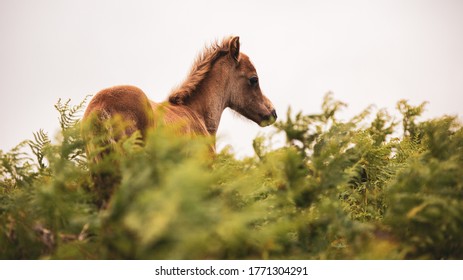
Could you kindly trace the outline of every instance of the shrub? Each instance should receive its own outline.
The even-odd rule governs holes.
[[[143,143],[137,133],[116,143],[99,139],[106,156],[100,161],[87,160],[78,116],[86,101],[72,107],[69,102],[57,102],[61,129],[58,143],[52,143],[46,133],[41,130],[34,134],[34,140],[23,142],[7,153],[0,151],[0,257],[4,259],[406,259],[461,259],[463,250],[463,129],[457,118],[447,117],[420,122],[416,121],[424,108],[424,103],[415,107],[404,101],[397,103],[403,122],[396,122],[384,109],[371,118],[371,107],[348,121],[340,121],[335,114],[346,105],[327,94],[320,114],[309,115],[288,113],[286,119],[276,124],[277,133],[286,135],[286,144],[278,148],[270,148],[271,137],[261,136],[254,140],[255,156],[238,160],[228,149],[212,156],[208,149],[210,139],[181,137],[175,135],[165,126],[150,132]],[[394,138],[399,123],[403,125],[402,134]],[[95,176],[103,174],[111,181],[95,180]],[[29,146],[34,159],[24,151]]]

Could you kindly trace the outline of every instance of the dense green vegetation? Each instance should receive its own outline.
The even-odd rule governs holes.
[[[9,152],[0,151],[0,258],[7,259],[339,259],[463,259],[463,128],[457,118],[447,116],[426,121],[417,121],[425,105],[413,106],[402,100],[397,106],[402,119],[395,119],[383,109],[373,115],[370,108],[348,121],[340,121],[335,114],[346,105],[327,94],[320,114],[309,115],[288,113],[286,119],[275,124],[277,132],[286,136],[287,142],[283,147],[272,148],[271,136],[260,136],[253,141],[256,156],[238,160],[231,151],[225,149],[213,157],[208,149],[208,139],[174,137],[168,128],[161,128],[149,134],[144,144],[134,135],[118,142],[100,141],[100,145],[108,145],[104,159],[97,162],[86,159],[84,142],[80,134],[79,113],[84,105],[71,106],[69,102],[60,102],[55,106],[60,116],[61,133],[57,144],[51,142],[47,134],[42,131],[35,133],[33,141],[25,141]]]

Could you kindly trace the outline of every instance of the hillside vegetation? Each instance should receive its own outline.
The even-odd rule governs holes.
[[[394,119],[386,110],[379,110],[374,116],[370,107],[349,121],[340,121],[335,114],[346,105],[327,94],[319,114],[307,115],[288,112],[286,118],[275,125],[276,132],[286,136],[286,145],[272,149],[271,136],[258,136],[253,143],[256,156],[239,159],[227,148],[213,157],[208,148],[210,139],[177,137],[167,127],[152,131],[143,144],[135,135],[115,143],[99,139],[107,154],[101,161],[87,160],[78,117],[85,102],[75,106],[59,101],[55,106],[59,113],[61,132],[55,145],[44,131],[35,132],[33,140],[23,142],[9,152],[0,151],[0,258],[5,259],[463,259],[463,128],[457,118],[446,116],[425,121],[417,121],[425,105],[413,106],[401,100],[396,106],[402,117]]]

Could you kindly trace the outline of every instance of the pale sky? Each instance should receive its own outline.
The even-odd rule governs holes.
[[[57,114],[53,107],[58,98],[71,99],[74,104],[106,87],[123,84],[137,85],[154,101],[164,100],[172,88],[184,79],[196,55],[206,44],[229,35],[240,35],[241,51],[248,54],[257,68],[262,90],[274,104],[280,117],[284,117],[288,106],[308,114],[319,113],[323,95],[330,90],[334,93],[334,97],[350,105],[344,111],[346,116],[355,115],[370,104],[393,111],[398,99],[408,99],[413,104],[429,101],[425,117],[433,117],[447,114],[463,116],[463,1],[458,0],[302,1],[242,1],[238,0],[218,1],[183,1],[15,0],[0,0],[0,149],[7,151],[22,140],[32,138],[32,133],[42,128],[54,136],[58,129]],[[228,144],[240,155],[252,155],[252,139],[259,133],[269,133],[271,128],[264,129],[225,110],[219,129],[218,149]]]

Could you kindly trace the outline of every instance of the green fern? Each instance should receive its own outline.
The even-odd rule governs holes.
[[[33,133],[34,140],[30,140],[29,139],[28,144],[32,152],[35,156],[37,161],[38,166],[40,170],[44,170],[47,166],[45,162],[44,163],[45,155],[46,151],[45,150],[50,146],[51,142],[49,138],[47,133],[41,129],[37,132]]]
[[[82,111],[87,102],[87,99],[92,96],[87,95],[82,102],[76,105],[72,106],[70,105],[71,99],[69,99],[63,103],[60,98],[54,106],[59,113],[59,121],[61,129],[64,130],[76,126],[80,120]]]
[[[0,186],[2,192],[7,192],[14,189],[23,187],[30,186],[34,180],[36,176],[31,158],[24,150],[25,147],[28,143],[28,141],[23,141],[8,152],[6,153],[0,150]]]
[[[398,122],[384,109],[373,116],[374,107],[369,107],[350,120],[340,120],[336,113],[346,105],[327,94],[319,113],[309,115],[288,111],[288,119],[277,122],[276,129],[287,137],[287,144],[275,149],[267,136],[259,136],[253,144],[257,156],[239,159],[227,149],[212,157],[208,151],[209,139],[180,137],[161,127],[149,133],[142,143],[138,134],[113,142],[100,161],[86,160],[79,120],[85,101],[75,106],[59,100],[55,107],[58,111],[61,129],[55,144],[42,129],[36,132],[32,140],[24,142],[8,153],[0,152],[0,258],[13,259],[311,259],[450,259],[463,257],[463,202],[462,198],[463,174],[463,126],[456,118],[446,117],[420,122],[423,104],[416,107],[400,100],[398,107],[403,116]],[[99,154],[105,147],[106,134],[94,147]],[[36,159],[31,159],[23,152],[28,145]],[[401,132],[396,128],[400,120],[405,126]]]
[[[417,106],[409,105],[407,100],[400,100],[397,104],[397,108],[403,117],[402,123],[403,127],[403,132],[404,136],[408,136],[412,138],[417,137],[416,119],[423,113],[427,102],[424,102]]]
[[[63,103],[60,98],[55,105],[55,109],[58,111],[61,130],[62,142],[61,157],[66,159],[83,168],[86,168],[86,157],[85,153],[84,142],[81,136],[80,119],[88,99],[91,95],[87,95],[79,104],[73,106],[70,104],[71,100],[69,99]]]

